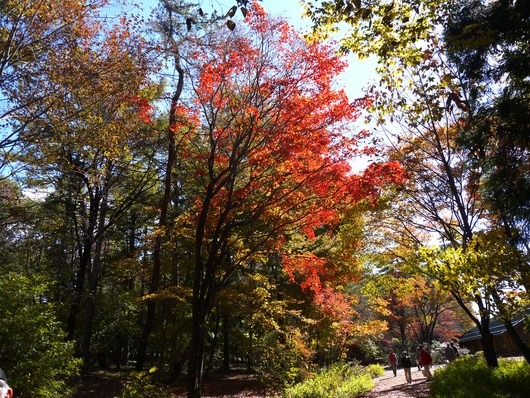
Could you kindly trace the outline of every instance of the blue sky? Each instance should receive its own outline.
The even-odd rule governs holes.
[[[349,68],[342,78],[345,88],[350,100],[363,96],[363,89],[370,81],[376,79],[375,70],[376,64],[375,59],[360,61],[353,55],[348,57]],[[310,26],[310,20],[302,18],[303,9],[298,0],[263,0],[262,4],[269,14],[283,16],[294,26],[301,31],[306,31]]]
[[[366,60],[360,61],[353,55],[348,57],[349,68],[342,77],[340,82],[343,86],[351,100],[363,96],[363,88],[375,79],[375,60]],[[263,0],[261,3],[265,10],[272,15],[282,16],[297,29],[303,32],[308,30],[310,25],[309,21],[302,18],[303,9],[298,0]],[[237,2],[234,0],[212,0],[210,1],[203,1],[204,4],[214,4],[219,13],[225,12]],[[154,7],[158,4],[158,0],[137,0],[145,5],[146,9]]]

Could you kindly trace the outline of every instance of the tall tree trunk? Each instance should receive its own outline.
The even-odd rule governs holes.
[[[204,197],[202,208],[198,217],[195,235],[195,260],[193,280],[192,309],[192,335],[190,345],[190,353],[188,363],[188,398],[200,398],[204,363],[206,324],[208,313],[208,309],[207,300],[212,294],[214,280],[213,265],[215,249],[211,247],[206,265],[203,255],[203,247],[208,213],[210,204],[213,197],[213,185],[211,182],[207,187]]]
[[[82,299],[86,277],[87,270],[91,261],[91,251],[92,243],[87,237],[82,245],[82,246],[78,269],[76,274],[74,290],[74,297],[70,307],[67,323],[66,332],[67,330],[67,338],[70,342],[74,339],[75,331],[77,324],[77,318],[82,306]]]
[[[230,371],[230,359],[231,355],[230,342],[230,315],[223,313],[222,318],[222,322],[223,344],[223,364],[222,371]]]
[[[487,321],[483,321],[483,326],[481,330],[482,339],[481,340],[485,359],[487,363],[490,368],[498,368],[498,361],[496,352],[494,346],[494,341],[493,336],[489,330],[489,318]]]
[[[192,313],[193,311],[192,322],[192,334],[188,367],[188,398],[200,398],[202,384],[204,363],[205,343],[207,312],[206,303],[204,299],[197,298],[193,300]]]
[[[92,262],[92,250],[94,242],[94,231],[98,218],[100,195],[92,189],[89,188],[90,196],[89,211],[86,229],[82,231],[82,238],[79,253],[79,265],[75,281],[73,301],[71,305],[67,323],[67,340],[73,340],[77,323],[77,317],[82,308],[82,300],[87,274]]]
[[[167,231],[167,217],[170,203],[172,186],[172,174],[176,158],[175,132],[174,127],[177,121],[177,106],[183,89],[184,77],[184,72],[180,64],[180,58],[175,47],[175,65],[178,75],[177,87],[172,98],[169,117],[168,134],[168,156],[166,166],[164,185],[164,192],[160,207],[159,231]],[[139,371],[143,369],[145,363],[147,351],[148,341],[153,329],[154,325],[156,305],[153,299],[147,300],[147,313],[143,333],[139,342],[136,370]],[[156,293],[159,288],[161,273],[161,255],[163,234],[160,232],[156,235],[153,252],[153,266],[150,279],[149,294],[152,295]]]
[[[479,307],[480,319],[476,317],[462,300],[457,291],[456,293],[452,291],[451,293],[457,302],[472,321],[474,322],[481,334],[481,341],[485,359],[490,368],[494,368],[498,367],[498,363],[497,354],[495,350],[493,337],[489,329],[490,317],[489,319],[490,312],[485,307],[480,298],[476,298],[475,301]]]
[[[482,347],[484,352],[484,356],[489,367],[492,368],[498,368],[498,363],[497,354],[494,345],[494,340],[489,328],[490,324],[490,312],[486,310],[482,304],[482,300],[475,300],[478,301],[480,317],[480,325],[477,325],[481,333],[482,339]]]
[[[205,374],[209,374],[212,370],[212,366],[214,365],[214,359],[217,349],[219,334],[219,327],[221,319],[219,308],[217,306],[215,313],[215,326],[212,337],[212,343],[209,349],[209,357],[206,366]]]
[[[108,206],[108,190],[105,183],[104,192],[101,202],[98,223],[98,232],[96,238],[93,263],[91,269],[89,269],[89,289],[85,319],[84,334],[82,346],[82,355],[84,359],[84,366],[89,369],[92,368],[91,344],[92,338],[95,311],[96,307],[96,298],[102,261],[103,241],[104,235],[100,232],[104,230]]]
[[[438,320],[438,313],[435,313],[432,317],[430,323],[427,324],[428,338],[428,343],[431,345],[434,339],[435,330]]]

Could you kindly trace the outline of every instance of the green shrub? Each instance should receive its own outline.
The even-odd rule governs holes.
[[[65,336],[58,322],[52,305],[47,303],[45,299],[48,285],[36,277],[25,277],[12,273],[0,274],[0,312],[2,316],[2,327],[0,331],[0,363],[8,378],[10,385],[13,389],[17,398],[51,398],[68,396],[69,391],[68,384],[69,378],[77,374],[80,363],[73,355],[73,345],[65,340]]]
[[[499,360],[499,369],[490,369],[483,358],[468,357],[459,359],[442,369],[437,370],[431,389],[431,395],[435,398],[482,398],[486,397],[499,398],[516,398],[530,397],[530,367],[526,362],[506,360]]]
[[[156,368],[152,368],[147,372],[143,371],[139,372],[133,371],[126,380],[120,398],[164,398],[165,396],[163,389],[152,382],[151,376],[156,370]]]
[[[255,371],[259,374],[262,381],[270,387],[275,388],[282,388],[302,380],[307,375],[309,367],[306,362],[307,358],[300,349],[300,345],[286,336],[283,332],[271,331],[266,331],[261,335],[259,339],[254,340],[254,344],[252,347],[252,353],[255,360],[253,367]],[[283,343],[278,342],[283,339]]]
[[[368,375],[372,378],[380,377],[384,375],[385,373],[384,367],[378,364],[371,364],[373,365],[368,365],[365,370]]]
[[[370,373],[361,367],[356,365],[334,365],[322,371],[310,379],[286,389],[285,394],[285,398],[351,398],[371,390],[375,384],[372,380]],[[374,367],[372,371],[376,371]]]
[[[338,387],[333,395],[325,394],[321,397],[347,398],[355,397],[359,395],[369,391],[373,388],[375,384],[372,379],[369,375],[360,375],[360,376],[349,378],[351,379],[347,380]]]
[[[500,391],[507,397],[530,397],[530,365],[525,361],[505,360],[501,360],[499,368],[494,371],[494,378],[498,383]]]

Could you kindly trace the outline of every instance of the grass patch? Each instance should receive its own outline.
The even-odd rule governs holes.
[[[469,357],[459,359],[442,369],[437,370],[431,389],[431,397],[436,398],[525,398],[530,397],[530,367],[525,361],[505,360],[499,360],[499,369],[490,369],[483,358]]]
[[[285,390],[285,398],[351,398],[371,390],[375,384],[372,378],[384,372],[381,366],[374,365],[368,368],[364,368],[357,365],[335,365],[325,369],[314,376],[314,377]]]

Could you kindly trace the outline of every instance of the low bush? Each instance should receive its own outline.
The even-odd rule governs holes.
[[[133,371],[125,381],[123,390],[119,398],[162,398],[167,396],[164,392],[161,387],[152,382],[151,376],[156,370],[156,368],[151,368],[148,372],[144,371],[139,372]]]
[[[380,377],[384,375],[385,373],[384,367],[378,364],[371,364],[373,365],[368,365],[365,369],[366,373],[372,378]]]
[[[289,398],[346,398],[354,397],[371,390],[375,384],[372,380],[372,375],[381,371],[376,366],[372,366],[369,370],[357,365],[334,365],[320,372],[310,379],[286,389],[284,397]]]
[[[499,360],[499,369],[489,369],[484,359],[479,357],[467,357],[458,359],[442,369],[437,370],[431,389],[431,395],[435,398],[482,398],[486,397],[499,398],[516,398],[530,397],[530,366],[525,361],[505,360]]]

